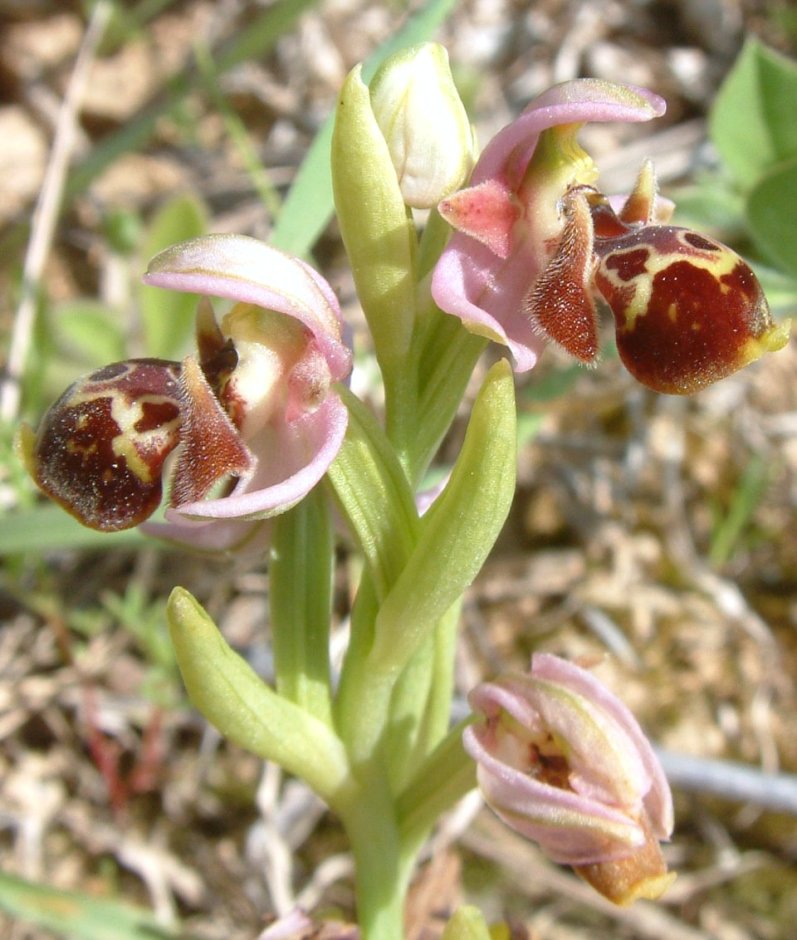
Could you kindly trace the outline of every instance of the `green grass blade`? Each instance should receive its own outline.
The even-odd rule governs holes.
[[[292,186],[284,202],[280,216],[272,234],[271,243],[286,252],[305,257],[328,223],[334,209],[330,165],[331,145],[334,116],[333,111],[318,132],[299,170]],[[408,20],[404,27],[375,51],[364,64],[362,74],[364,81],[368,81],[385,58],[400,49],[428,39],[444,20],[457,0],[431,0],[417,14]]]
[[[150,911],[116,901],[76,892],[70,892],[31,882],[0,872],[0,908],[12,916],[55,932],[72,940],[175,940],[180,934],[159,926]]]
[[[145,543],[145,537],[136,529],[113,533],[102,533],[84,527],[55,504],[42,506],[6,514],[0,520],[0,556],[28,552],[41,552],[62,549],[84,549],[97,548],[105,550],[122,547],[140,546]]]

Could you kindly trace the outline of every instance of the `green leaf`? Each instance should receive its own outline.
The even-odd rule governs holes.
[[[151,356],[167,359],[179,358],[188,344],[193,329],[196,300],[194,295],[140,285],[138,295],[147,353]],[[154,217],[145,236],[141,250],[144,257],[149,259],[167,247],[182,241],[205,234],[208,226],[207,212],[203,203],[192,195],[180,195],[167,202]]]
[[[732,557],[739,546],[746,529],[748,528],[772,478],[773,467],[760,456],[754,454],[745,466],[737,487],[733,493],[728,507],[719,520],[713,533],[709,554],[709,558],[712,564],[719,567],[726,564]]]
[[[337,502],[356,538],[367,563],[379,598],[386,596],[399,577],[414,547],[420,527],[412,493],[394,451],[380,426],[362,402],[345,389],[340,389],[341,394],[349,410],[349,422],[343,445],[327,473]]]
[[[375,643],[372,658],[375,667],[381,670],[389,663],[396,669],[402,668],[440,619],[471,583],[483,565],[508,515],[515,489],[517,437],[513,377],[508,361],[500,360],[489,371],[474,405],[462,449],[446,487],[423,519],[420,539],[402,574],[381,606],[377,619]]]
[[[747,205],[747,213],[750,230],[757,244],[765,255],[786,274],[797,275],[797,200],[797,155],[791,160],[780,164],[760,179],[749,194]]]
[[[96,549],[109,550],[143,545],[147,541],[137,528],[114,533],[105,533],[86,528],[58,506],[48,504],[0,516],[0,554],[5,555],[73,549]],[[150,545],[158,545],[155,541],[149,540]]]
[[[343,744],[327,725],[275,692],[227,642],[211,619],[190,593],[181,588],[175,588],[168,601],[167,617],[177,660],[189,696],[193,704],[225,738],[264,759],[273,761],[305,781],[333,807],[336,796],[350,784],[349,768]]]
[[[53,931],[72,940],[168,940],[182,936],[178,931],[168,930],[158,924],[150,911],[117,901],[81,893],[55,889],[47,885],[27,881],[9,874],[0,872],[0,908],[14,917]]]
[[[387,384],[392,382],[398,370],[404,369],[416,313],[416,288],[413,274],[416,239],[414,226],[405,206],[387,144],[373,114],[368,86],[362,81],[360,69],[356,68],[347,78],[339,99],[331,152],[333,185],[338,221],[357,289],[358,297],[371,331],[375,352]]]
[[[721,157],[743,188],[751,187],[761,175],[776,164],[797,154],[797,64],[760,43],[757,39],[751,38],[745,44],[736,63],[720,89],[711,113],[709,126],[711,138]]]
[[[50,322],[59,345],[74,356],[91,371],[104,365],[124,359],[126,354],[126,344],[119,313],[101,302],[88,299],[80,299],[61,304],[52,311]]]

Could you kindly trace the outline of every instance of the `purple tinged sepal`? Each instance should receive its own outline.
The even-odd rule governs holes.
[[[464,731],[463,746],[476,762],[479,785],[486,802],[510,827],[536,842],[556,862],[570,865],[612,902],[625,905],[640,897],[658,897],[676,876],[667,872],[658,841],[669,839],[674,824],[671,793],[657,757],[629,709],[586,670],[550,654],[534,654],[530,674],[507,675],[477,687],[468,699],[480,719]]]

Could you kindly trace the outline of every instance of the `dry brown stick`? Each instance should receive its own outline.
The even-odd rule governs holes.
[[[24,261],[20,301],[16,313],[10,344],[6,373],[0,387],[0,418],[11,423],[18,416],[21,396],[21,383],[33,336],[39,283],[52,243],[70,161],[76,140],[78,116],[97,48],[110,18],[111,8],[110,0],[100,0],[95,6],[84,35],[57,119],[52,147],[38,200],[32,216],[31,234]]]

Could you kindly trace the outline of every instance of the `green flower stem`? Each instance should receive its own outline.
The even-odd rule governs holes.
[[[402,863],[403,855],[392,797],[386,780],[372,764],[359,773],[360,788],[338,810],[350,841],[354,857],[358,923],[363,940],[403,940],[404,904],[407,880]]]
[[[413,773],[419,747],[419,738],[423,733],[423,722],[431,695],[435,661],[435,637],[430,635],[421,646],[401,674],[392,692],[384,752],[390,781],[393,792],[400,792]]]
[[[274,521],[270,565],[270,609],[277,692],[331,726],[332,715],[329,654],[329,632],[332,586],[333,534],[324,489],[318,487],[293,509],[276,517]]]
[[[172,642],[185,685],[192,703],[227,739],[264,759],[277,763],[287,771],[305,780],[312,789],[334,809],[351,801],[356,786],[343,743],[326,724],[272,690],[227,643],[211,619],[191,594],[181,588],[175,588],[168,601],[167,614]]]
[[[357,771],[381,760],[388,723],[390,702],[394,686],[398,678],[398,671],[391,669],[377,674],[370,668],[369,653],[373,645],[374,627],[378,606],[376,591],[367,570],[360,584],[351,617],[351,638],[344,662],[335,703],[336,728],[345,743],[352,767]]]
[[[341,388],[340,393],[349,410],[349,422],[343,445],[328,471],[328,477],[338,504],[359,543],[380,599],[387,594],[401,573],[415,545],[420,527],[414,500],[405,475],[387,438],[369,410],[348,390]]]
[[[412,764],[414,770],[437,746],[448,731],[454,684],[454,661],[456,650],[456,642],[460,620],[462,601],[461,597],[447,612],[437,626],[434,636],[433,670],[430,690],[418,737],[418,743]]]
[[[461,742],[461,734],[469,721],[465,721],[453,728],[417,770],[413,778],[398,798],[397,809],[402,841],[408,844],[423,838],[443,813],[451,808],[465,795],[476,786],[476,770],[473,760],[465,751]]]
[[[487,340],[465,330],[457,318],[441,313],[429,300],[430,307],[423,321],[423,327],[415,353],[417,360],[416,370],[419,377],[418,399],[414,430],[405,446],[407,453],[406,463],[410,468],[410,478],[415,484],[421,480],[457,412],[476,364],[487,344]]]
[[[393,792],[399,792],[443,737],[448,729],[453,685],[453,669],[456,638],[461,604],[457,603],[444,616],[431,636],[426,640],[402,673],[391,698],[389,725],[385,747]]]
[[[465,591],[481,568],[505,521],[514,494],[516,467],[516,419],[513,378],[508,362],[501,359],[488,373],[474,405],[462,449],[446,487],[422,520],[419,541],[401,575],[380,607],[369,665],[376,675],[402,670],[429,633]]]

